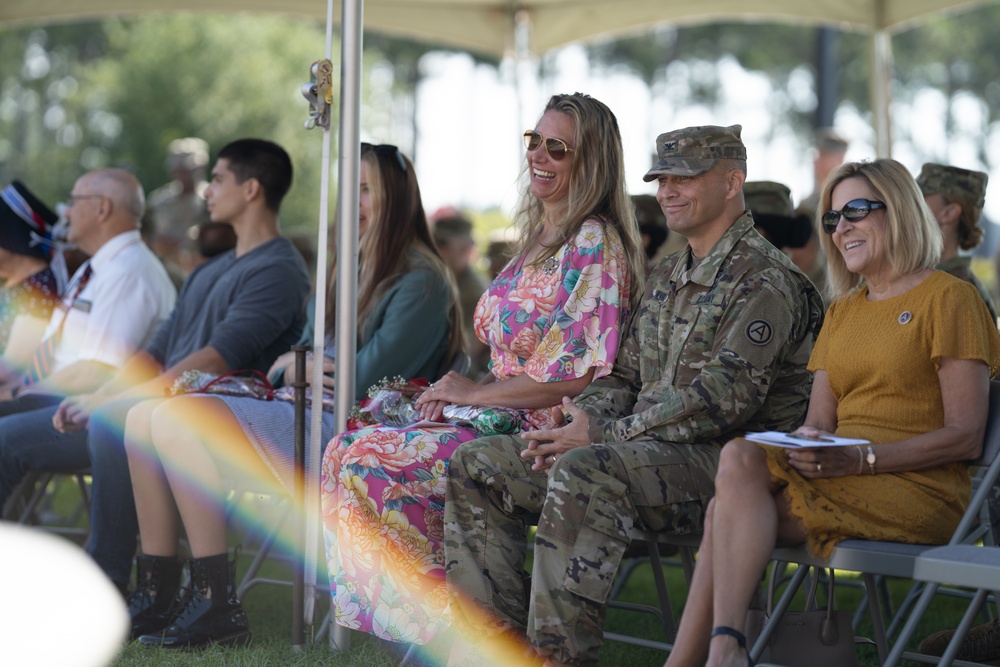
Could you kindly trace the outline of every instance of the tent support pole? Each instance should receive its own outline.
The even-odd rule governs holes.
[[[358,217],[359,213],[360,115],[362,50],[363,40],[363,0],[344,0],[342,7],[342,50],[341,67],[338,211],[337,237],[336,346],[337,369],[335,383],[336,433],[347,431],[347,420],[354,403],[357,324]],[[330,636],[331,647],[341,650],[349,649],[350,642],[350,630],[334,623]],[[317,313],[317,319],[322,319],[322,313]]]

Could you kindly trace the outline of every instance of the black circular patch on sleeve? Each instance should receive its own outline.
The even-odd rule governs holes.
[[[773,331],[771,326],[766,320],[752,320],[746,327],[745,334],[750,342],[756,345],[765,345],[771,340]]]

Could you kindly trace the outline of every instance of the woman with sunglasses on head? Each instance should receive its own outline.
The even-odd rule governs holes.
[[[152,447],[141,447],[142,438],[126,438],[143,554],[138,558],[136,591],[129,597],[133,636],[149,647],[184,648],[216,643],[244,643],[250,639],[247,620],[231,586],[213,600],[186,599],[186,604],[170,606],[179,585],[181,563],[177,558],[178,514],[195,557],[227,558],[225,503],[230,485],[221,482],[224,475],[254,479],[253,492],[271,490],[279,496],[292,493],[294,456],[294,406],[291,402],[240,396],[194,394],[171,398],[153,414]],[[384,377],[435,377],[461,349],[462,336],[455,284],[432,241],[412,164],[395,146],[362,144],[360,156],[358,322],[355,399],[363,398],[368,387]],[[275,361],[268,375],[295,382],[295,353],[287,352]],[[336,284],[330,283],[326,314],[327,354],[334,350]],[[334,414],[324,410],[322,417],[322,443],[334,435]],[[335,361],[327,355],[323,360],[325,383],[332,391]],[[313,360],[307,361],[305,379],[310,378]],[[306,412],[306,438],[312,421]]]
[[[714,499],[709,508],[692,587],[669,665],[747,666],[744,631],[747,608],[775,545],[803,544],[817,557],[827,557],[837,542],[849,538],[927,544],[946,543],[971,499],[968,461],[980,455],[986,423],[990,378],[1000,365],[1000,336],[974,286],[935,269],[942,249],[941,233],[914,180],[903,165],[890,159],[843,164],[830,175],[822,191],[821,244],[828,259],[829,282],[836,298],[830,306],[808,365],[815,374],[805,423],[792,434],[806,439],[833,436],[862,440],[865,444],[784,449],[739,439],[729,442],[721,452]]]
[[[579,393],[594,377],[609,373],[617,351],[620,331],[641,290],[644,262],[634,213],[626,191],[621,141],[616,119],[604,104],[584,94],[552,96],[535,128],[525,133],[527,179],[516,217],[522,231],[519,249],[479,301],[475,318],[477,336],[491,348],[491,372],[478,384],[453,371],[435,383],[416,400],[422,418],[439,424],[398,429],[371,427],[341,434],[325,451],[323,483],[323,508],[333,601],[337,623],[393,641],[426,644],[448,623],[442,540],[447,461],[461,443],[496,432],[482,420],[466,426],[446,421],[454,406],[486,407],[498,414],[518,416],[517,429],[548,428],[555,424],[549,408]]]

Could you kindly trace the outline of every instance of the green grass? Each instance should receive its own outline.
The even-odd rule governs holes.
[[[290,647],[291,613],[291,588],[283,586],[261,585],[249,591],[243,600],[254,636],[252,645],[245,648],[213,648],[195,652],[146,649],[134,643],[125,647],[111,667],[137,667],[202,665],[208,667],[318,666],[375,667],[399,665],[401,653],[394,653],[387,644],[362,633],[351,633],[351,649],[347,651],[332,651],[325,640],[313,643],[304,651],[294,652]],[[660,667],[667,653],[608,641],[602,648],[600,666]],[[664,632],[652,615],[608,609],[606,630],[662,641]],[[917,630],[913,646],[925,635],[937,630],[954,627],[967,603],[963,599],[939,596]],[[633,572],[619,599],[628,601],[656,605],[656,594],[650,564],[644,563]],[[850,573],[837,573],[837,609],[855,610],[862,595],[857,576]],[[678,619],[686,596],[686,588],[680,567],[666,566],[665,572],[675,615]],[[267,563],[261,575],[278,578],[287,578],[291,569],[277,558]],[[72,489],[63,488],[64,481],[57,490],[55,508],[75,504],[77,496]],[[874,667],[878,664],[874,647],[862,646],[858,650],[860,667]],[[891,581],[890,590],[894,601],[898,603],[909,589],[910,581]],[[317,610],[317,626],[329,607],[325,584],[321,584]],[[872,636],[867,617],[855,633],[861,636]],[[244,554],[237,574],[242,576],[251,556]],[[801,593],[791,609],[801,609]]]
[[[249,592],[244,601],[254,634],[254,643],[248,648],[214,648],[198,652],[173,653],[146,649],[134,644],[125,648],[113,667],[181,666],[187,665],[255,667],[269,665],[375,667],[399,665],[400,656],[389,651],[383,643],[361,633],[351,633],[352,648],[346,652],[332,652],[324,641],[298,654],[289,648],[291,589],[263,585]],[[600,662],[601,666],[660,667],[666,658],[666,652],[605,641]],[[609,609],[605,629],[662,641],[663,633],[653,616]],[[932,631],[954,626],[964,608],[964,601],[951,598],[940,598],[916,634],[919,638]],[[654,583],[649,565],[644,563],[635,571],[623,592],[622,600],[656,604]],[[837,608],[853,610],[861,599],[861,589],[850,584],[858,579],[847,572],[838,575]],[[666,567],[666,575],[677,615],[685,596],[683,577],[679,567]],[[860,646],[858,650],[861,667],[874,667],[878,664],[874,647]],[[908,581],[893,581],[890,585],[894,599],[901,600],[909,585]],[[856,634],[870,637],[870,626],[866,620]],[[283,575],[282,566],[269,566],[271,575]],[[325,614],[326,603],[323,599],[318,616]],[[801,608],[801,599],[792,608]]]

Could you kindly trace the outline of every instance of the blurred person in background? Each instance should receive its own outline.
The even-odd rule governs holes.
[[[459,293],[467,349],[472,363],[468,375],[475,380],[481,377],[488,371],[489,355],[489,347],[475,336],[474,315],[478,301],[489,286],[489,282],[474,267],[473,263],[476,257],[475,241],[472,236],[473,223],[458,213],[436,219],[432,225],[432,233],[434,241],[445,262],[454,274]]]
[[[815,139],[814,176],[814,190],[809,196],[802,200],[796,208],[797,212],[808,216],[813,223],[813,228],[817,228],[818,207],[822,186],[831,172],[844,162],[849,144],[846,138],[832,128],[821,128],[816,131]],[[810,279],[824,297],[827,293],[826,259],[820,245],[818,235],[814,234],[802,248],[789,248],[788,253],[793,261]]]
[[[669,237],[669,233],[663,213],[654,195],[643,194],[631,196],[642,241],[649,268],[653,267],[656,263],[659,251]]]
[[[210,222],[204,194],[208,185],[206,178],[209,155],[207,142],[199,138],[189,137],[172,141],[169,146],[165,167],[172,180],[149,194],[149,205],[153,222],[151,248],[162,259],[177,264],[185,275],[191,271],[197,263],[197,231],[200,226]]]
[[[979,222],[985,200],[988,177],[987,173],[934,163],[925,163],[917,179],[917,183],[942,232],[944,244],[938,269],[953,275],[974,285],[986,304],[995,322],[997,313],[991,294],[973,273],[971,266],[971,257],[959,255],[959,250],[972,250],[982,242],[984,232]]]
[[[801,248],[810,241],[813,234],[813,225],[811,216],[795,212],[792,206],[789,188],[783,184],[771,181],[750,181],[744,184],[744,196],[747,209],[751,211],[757,232],[779,249],[796,249]]]
[[[512,226],[490,232],[487,254],[489,276],[491,280],[496,278],[512,257],[515,251],[517,240],[517,229]]]

